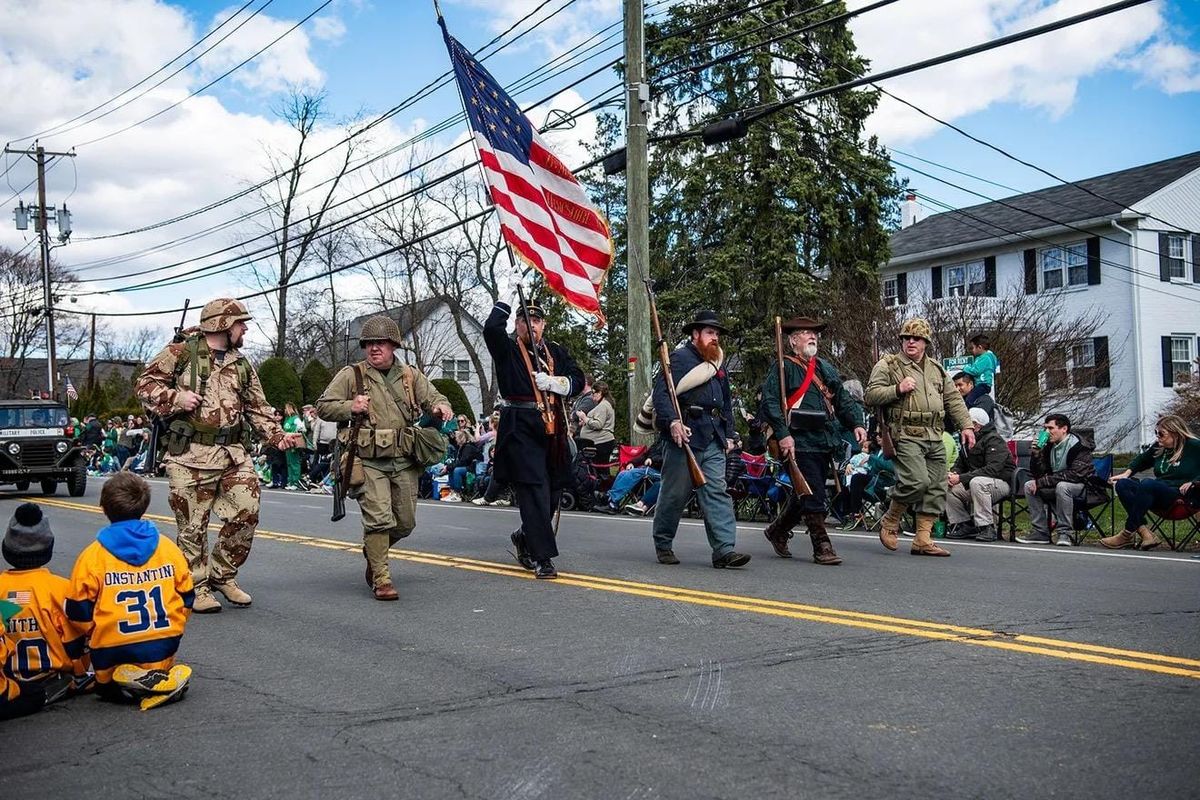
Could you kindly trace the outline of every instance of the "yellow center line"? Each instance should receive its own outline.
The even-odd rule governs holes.
[[[1023,634],[1010,634],[1000,631],[747,596],[710,592],[682,587],[645,583],[589,574],[561,572],[556,584],[723,609],[957,643],[1189,678],[1200,678],[1200,660]],[[466,557],[403,549],[391,549],[390,554],[393,559],[434,566],[451,567],[472,572],[532,580],[532,574],[517,565],[502,564]],[[257,536],[282,542],[357,554],[362,550],[360,544],[308,535],[259,529]],[[44,497],[35,500],[46,505],[93,513],[102,513],[97,506]],[[174,523],[174,517],[147,513],[146,519]]]

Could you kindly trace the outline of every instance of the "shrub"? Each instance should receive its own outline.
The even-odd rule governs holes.
[[[447,398],[455,415],[464,414],[473,424],[476,419],[474,412],[464,391],[458,382],[450,378],[438,378],[431,381],[434,387]]]
[[[298,407],[303,404],[304,393],[300,378],[292,364],[284,358],[272,357],[265,360],[257,370],[267,401],[281,412],[285,404],[290,401]]]
[[[305,403],[314,404],[331,380],[332,376],[328,368],[317,359],[313,359],[305,366],[300,375]]]

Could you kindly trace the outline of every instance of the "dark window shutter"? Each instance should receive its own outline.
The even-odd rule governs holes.
[[[1164,335],[1161,339],[1162,373],[1163,386],[1169,388],[1174,386],[1174,378],[1172,370],[1171,347],[1172,337]]]
[[[1095,364],[1094,386],[1098,388],[1110,388],[1110,380],[1108,336],[1093,337],[1093,349]]]
[[[1192,264],[1192,279],[1193,283],[1200,283],[1200,234],[1194,234],[1191,236]]]
[[[934,299],[942,298],[943,294],[942,273],[942,267],[939,266],[931,268],[931,297]]]
[[[905,305],[907,302],[907,272],[901,272],[896,275],[897,295],[897,301],[899,305]]]
[[[1088,285],[1099,285],[1101,281],[1100,242],[1099,237],[1090,237],[1087,241],[1087,281]]]
[[[1160,269],[1160,281],[1170,281],[1170,270],[1169,247],[1168,234],[1164,232],[1159,232],[1158,237]]]
[[[1025,294],[1033,294],[1037,292],[1037,258],[1035,249],[1028,249],[1023,251],[1024,263],[1024,288]]]
[[[985,281],[985,295],[991,297],[997,297],[996,280],[996,260],[995,256],[988,256],[984,258]]]

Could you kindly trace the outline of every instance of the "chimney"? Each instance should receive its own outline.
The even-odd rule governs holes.
[[[914,191],[910,190],[906,193],[901,210],[901,229],[907,228],[919,221],[919,208],[917,204],[917,197]]]

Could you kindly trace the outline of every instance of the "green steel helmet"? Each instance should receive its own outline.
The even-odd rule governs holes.
[[[923,338],[927,343],[932,343],[932,329],[928,321],[922,318],[913,318],[905,321],[900,330],[899,337],[912,336]]]
[[[237,299],[229,298],[218,298],[208,302],[202,309],[199,327],[202,332],[209,333],[217,333],[229,330],[236,322],[245,321],[252,319],[245,305]]]
[[[367,341],[390,341],[399,348],[403,343],[400,330],[395,320],[383,314],[370,317],[363,324],[360,332],[359,341],[360,347],[365,347]]]

